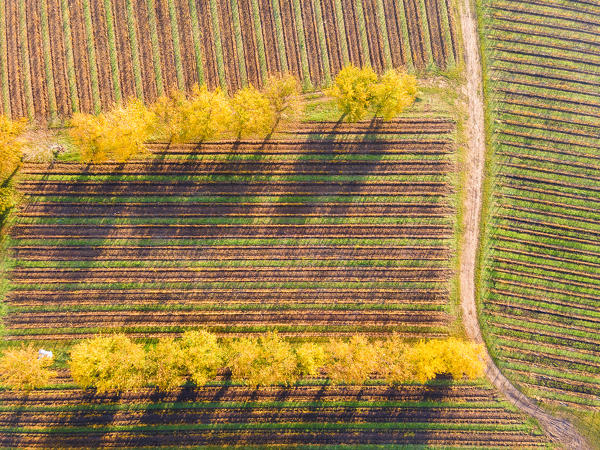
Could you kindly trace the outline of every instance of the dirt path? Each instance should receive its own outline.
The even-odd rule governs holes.
[[[472,0],[463,0],[460,10],[462,31],[465,49],[465,64],[467,80],[467,92],[469,115],[467,123],[468,136],[466,192],[464,210],[464,234],[461,251],[460,274],[461,305],[466,332],[470,338],[478,342],[483,342],[478,320],[475,293],[475,272],[482,202],[485,152],[485,137],[482,77],[476,14]],[[553,417],[538,407],[536,403],[517,390],[503,375],[486,351],[485,360],[487,365],[486,373],[491,382],[518,408],[537,419],[550,439],[566,448],[575,449],[586,449],[590,448],[572,424],[566,420]]]

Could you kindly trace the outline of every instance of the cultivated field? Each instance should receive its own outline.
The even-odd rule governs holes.
[[[448,335],[456,319],[450,299],[455,223],[454,195],[455,165],[454,123],[446,119],[405,119],[383,124],[336,125],[332,123],[303,124],[270,142],[217,142],[200,145],[151,146],[154,156],[145,161],[87,166],[65,162],[24,165],[19,189],[28,196],[11,231],[15,267],[10,274],[12,290],[5,299],[10,311],[5,320],[8,339],[74,339],[102,331],[122,330],[137,336],[155,336],[201,327],[226,335],[273,329],[292,336],[341,336],[357,332],[378,335],[397,332],[407,337],[432,337]]]
[[[305,89],[326,85],[345,64],[352,63],[358,66],[370,64],[378,71],[391,67],[405,66],[416,70],[453,68],[459,57],[453,4],[451,0],[185,0],[15,0],[0,2],[0,74],[1,112],[14,117],[28,116],[40,119],[69,117],[73,111],[93,112],[109,106],[116,101],[134,96],[153,102],[160,94],[176,88],[188,89],[197,83],[206,83],[211,89],[219,85],[231,92],[249,83],[259,86],[269,73],[290,72],[302,80]]]
[[[488,342],[503,372],[533,397],[558,405],[564,405],[590,412],[600,408],[600,247],[600,165],[599,102],[600,70],[600,6],[594,2],[569,2],[553,0],[484,1],[486,43],[489,72],[488,94],[495,156],[493,197],[485,251],[483,278],[483,319]]]
[[[50,390],[38,390],[26,397],[15,392],[0,392],[0,400],[5,407],[0,414],[0,446],[52,447],[87,446],[154,447],[171,445],[176,441],[178,446],[220,445],[309,444],[373,444],[451,446],[482,446],[543,447],[546,441],[525,418],[499,399],[495,391],[483,385],[463,383],[390,387],[377,385],[334,387],[313,382],[287,389],[277,387],[256,389],[217,385],[195,390],[185,390],[160,395],[153,391],[119,395],[115,394],[97,395],[63,386]]]

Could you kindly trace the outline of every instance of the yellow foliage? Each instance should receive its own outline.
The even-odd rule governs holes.
[[[347,342],[339,340],[335,340],[331,342],[327,349],[328,359],[325,369],[329,378],[335,383],[360,384],[364,383],[369,377],[378,367],[378,354],[377,347],[369,342],[364,336],[355,335]]]
[[[176,142],[185,121],[184,114],[184,105],[187,101],[185,94],[180,91],[174,90],[168,95],[162,95],[151,105],[150,110],[153,115],[152,122],[152,136],[156,139],[163,139],[169,142]]]
[[[51,378],[56,377],[56,372],[49,369],[53,361],[49,358],[42,358],[38,359],[38,353],[31,344],[29,346],[18,349],[8,349],[0,359],[0,379],[3,384],[13,389],[29,390],[42,387],[48,384]]]
[[[459,380],[463,378],[474,379],[484,375],[484,365],[480,358],[483,347],[470,342],[452,338],[442,340],[436,339],[409,345],[403,342],[399,336],[394,336],[382,343],[381,352],[381,371],[387,382],[393,384],[413,381],[424,383],[434,378],[438,375],[450,375],[454,379]]]
[[[219,89],[211,91],[204,85],[200,87],[196,85],[189,96],[180,91],[174,91],[168,96],[162,96],[151,106],[151,110],[154,115],[153,134],[155,138],[166,140],[170,142],[204,141],[215,137],[225,131],[231,119],[231,112],[226,95]]]
[[[295,349],[297,361],[297,371],[299,376],[314,376],[319,374],[319,372],[323,367],[326,360],[326,354],[323,345],[312,343],[304,343]]]
[[[270,76],[265,83],[264,92],[270,104],[274,116],[273,131],[281,121],[292,121],[297,120],[301,112],[300,91],[300,85],[297,79],[293,76],[289,74],[275,76]]]
[[[250,386],[284,384],[289,385],[298,380],[297,360],[290,343],[282,339],[275,333],[269,333],[258,338],[243,338],[233,341],[230,346],[228,365],[231,370],[233,380],[243,382]]]
[[[124,333],[106,336],[100,336],[86,340],[74,346],[71,352],[70,368],[73,379],[82,388],[95,387],[99,393],[111,390],[127,391],[139,389],[146,384],[146,366],[145,351],[142,346],[132,342]]]
[[[373,95],[373,87],[377,81],[377,76],[370,66],[360,68],[350,65],[343,68],[336,77],[333,86],[326,92],[336,99],[339,107],[343,114],[345,119],[349,121],[355,121],[363,119],[371,107]]]
[[[407,107],[413,104],[417,94],[417,81],[414,76],[393,69],[385,72],[377,83],[372,86],[372,108],[376,115],[388,120],[397,116]]]
[[[175,389],[184,384],[187,378],[187,370],[185,358],[180,341],[176,341],[172,338],[162,338],[156,345],[148,351],[146,362],[146,371],[149,383],[157,386],[160,391],[170,391]]]
[[[84,161],[96,163],[111,160],[123,162],[144,152],[144,142],[149,138],[153,121],[153,116],[140,100],[134,99],[124,105],[117,105],[111,110],[97,116],[75,112],[71,120],[70,136],[79,147]]]
[[[27,119],[12,120],[5,116],[0,115],[0,183],[4,182],[18,167],[21,161],[24,143],[19,137],[25,130],[27,123]]]
[[[0,189],[0,217],[5,213],[17,205],[17,194],[12,187],[5,187]]]
[[[215,335],[202,330],[203,331],[189,331],[184,333],[181,340],[181,349],[185,368],[192,381],[198,386],[204,385],[215,376],[218,370],[223,364],[223,348],[219,344]]]
[[[231,100],[230,103],[232,112],[231,131],[236,135],[238,139],[245,135],[266,136],[271,131],[275,122],[275,117],[269,101],[266,95],[251,85],[238,91]]]

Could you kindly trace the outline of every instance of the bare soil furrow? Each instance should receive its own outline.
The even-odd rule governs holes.
[[[346,224],[344,225],[232,225],[75,225],[15,225],[11,230],[11,235],[16,239],[35,238],[104,238],[108,239],[125,238],[171,238],[175,239],[192,238],[208,239],[213,238],[267,238],[271,237],[288,238],[312,237],[331,238],[335,237],[350,238],[383,238],[387,237],[404,238],[412,237],[419,238],[446,238],[451,236],[452,227],[440,225],[368,225]]]
[[[45,202],[28,205],[18,214],[23,217],[178,217],[296,217],[440,217],[451,214],[451,210],[448,206],[441,204],[371,204],[367,203],[346,205],[337,203],[293,204],[278,203],[264,204],[251,204],[237,203],[233,204],[203,203],[187,203],[179,204],[166,203],[130,204],[126,203],[112,204],[70,203],[49,203]]]
[[[19,246],[12,249],[12,256],[19,260],[66,261],[102,260],[139,261],[157,261],[172,260],[176,261],[193,260],[264,260],[297,260],[301,259],[328,260],[412,260],[418,259],[433,260],[446,260],[451,254],[449,247],[437,246],[425,246],[421,247],[407,246],[400,247],[388,246],[384,247],[378,246],[283,246],[279,245],[269,246],[133,246]]]

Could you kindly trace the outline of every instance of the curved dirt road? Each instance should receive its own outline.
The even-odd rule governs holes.
[[[475,272],[482,203],[485,151],[485,137],[482,74],[476,13],[472,0],[463,0],[460,13],[465,50],[465,66],[467,81],[467,92],[469,114],[467,123],[468,137],[468,145],[466,158],[467,170],[464,205],[464,232],[460,258],[460,285],[462,314],[467,335],[476,342],[483,343],[477,315],[475,284]],[[518,408],[537,419],[550,439],[566,448],[577,449],[586,449],[590,448],[572,424],[566,420],[555,418],[539,408],[532,400],[525,396],[512,385],[500,371],[486,351],[484,356],[486,364],[486,373],[491,382]]]

